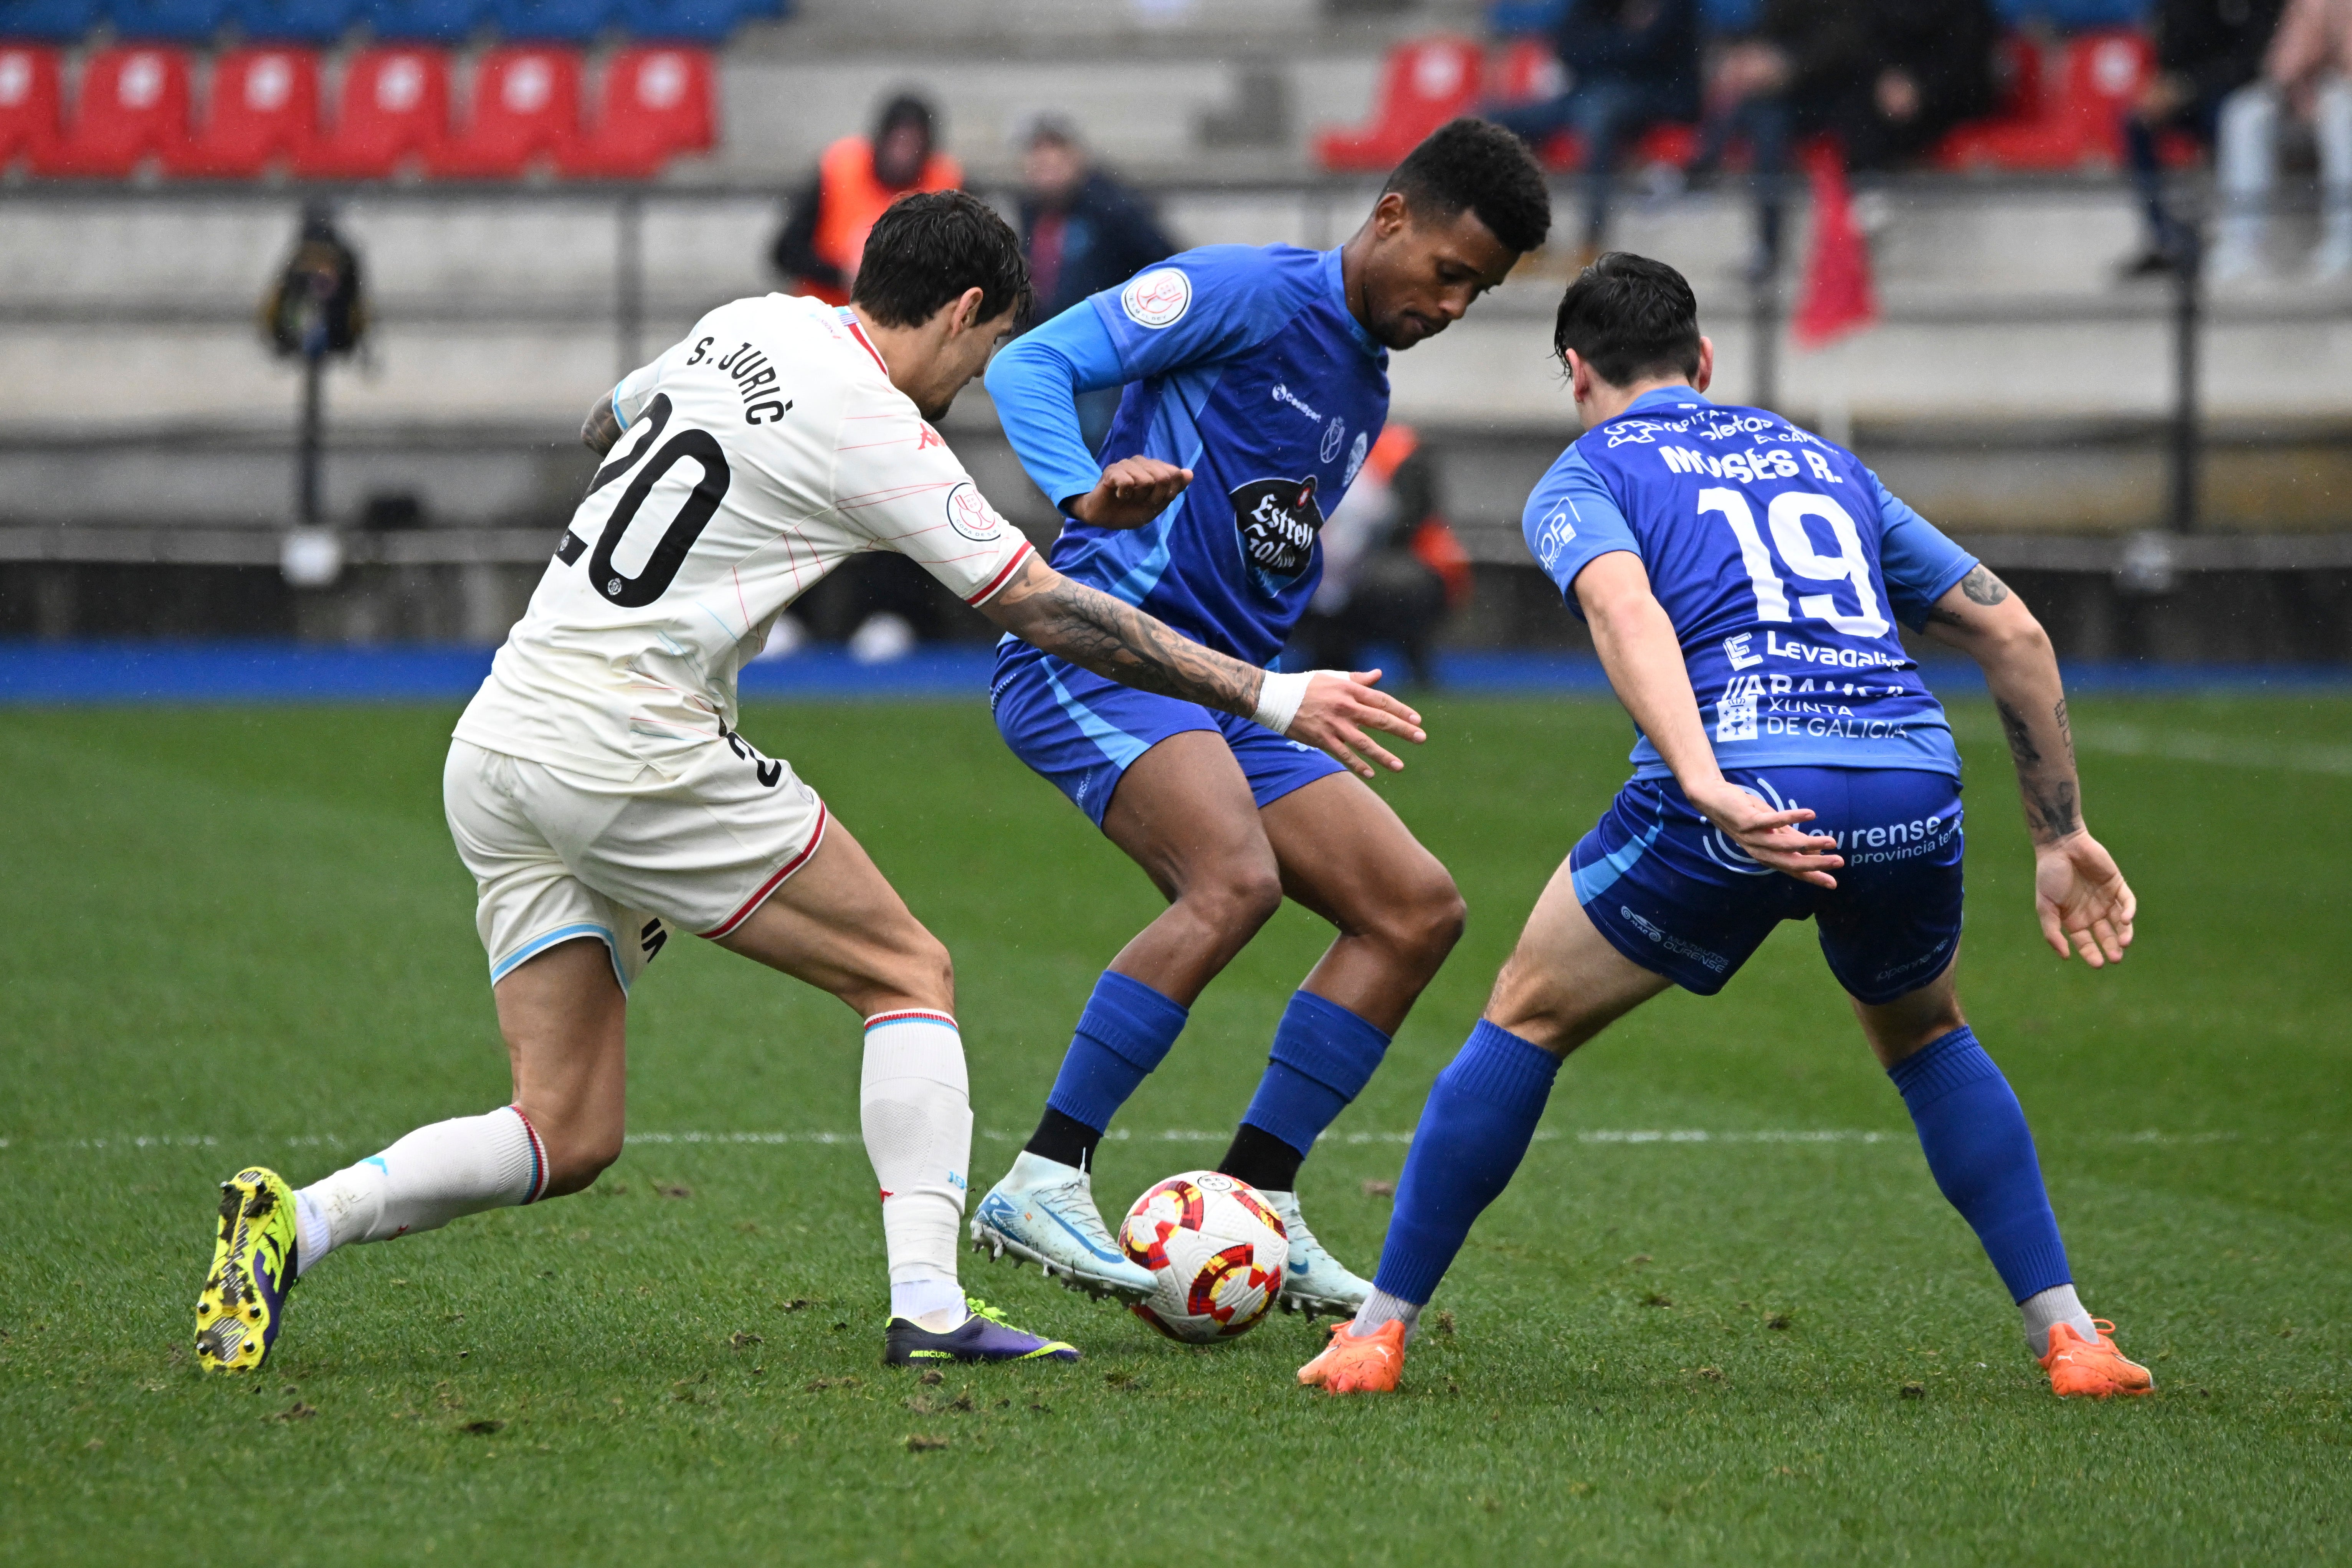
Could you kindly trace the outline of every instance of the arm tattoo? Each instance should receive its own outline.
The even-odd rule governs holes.
[[[1090,670],[1135,688],[1246,717],[1255,714],[1263,677],[1261,669],[1194,644],[1155,618],[1108,595],[1056,575],[1042,590],[1031,585],[1034,564],[1003,594],[994,619],[1023,639]]]
[[[624,433],[608,395],[593,405],[582,426],[581,437],[582,443],[601,457],[609,452]]]
[[[2023,788],[2029,825],[2037,844],[2048,844],[2073,833],[2080,827],[2077,784],[2071,779],[2060,779],[2039,788],[2028,783]]]
[[[2009,587],[1980,563],[1972,568],[1959,584],[1965,596],[1974,604],[1988,606],[2000,604],[2010,596]]]
[[[2075,756],[2066,700],[2063,696],[2056,700],[2053,709],[2053,717],[2069,764],[2073,763]]]
[[[2012,755],[2021,770],[2038,766],[2042,761],[2042,753],[2033,742],[2029,727],[2023,716],[2009,703],[1996,700],[1996,707]]]

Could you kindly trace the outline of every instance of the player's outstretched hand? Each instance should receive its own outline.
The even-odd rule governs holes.
[[[2036,910],[2045,938],[2062,959],[2071,956],[2069,942],[2093,969],[2121,962],[2132,940],[2137,900],[2110,854],[2084,829],[2036,847]]]
[[[1420,745],[1426,740],[1418,713],[1395,698],[1374,689],[1381,670],[1353,672],[1317,671],[1285,733],[1288,738],[1321,749],[1366,780],[1377,776],[1372,763],[1400,772],[1405,764],[1364,731],[1380,731]]]
[[[1773,809],[1757,796],[1726,781],[1688,793],[1692,803],[1740,849],[1760,864],[1813,885],[1832,889],[1838,885],[1830,871],[1843,867],[1843,859],[1835,853],[1836,840],[1827,836],[1802,832],[1794,825],[1813,819],[1816,814],[1809,808]]]
[[[1118,460],[1106,468],[1094,489],[1070,502],[1067,510],[1082,523],[1110,529],[1131,529],[1150,522],[1188,486],[1193,477],[1192,470],[1139,455]]]

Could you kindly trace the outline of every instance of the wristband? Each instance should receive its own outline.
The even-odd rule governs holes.
[[[1255,718],[1256,722],[1278,734],[1286,735],[1301,705],[1307,688],[1316,672],[1279,673],[1269,671],[1265,673]]]

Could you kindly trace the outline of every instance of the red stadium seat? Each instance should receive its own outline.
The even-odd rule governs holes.
[[[579,177],[646,178],[656,174],[675,154],[709,149],[715,141],[715,99],[713,62],[707,51],[685,47],[643,47],[621,50],[605,72],[599,116],[590,133],[558,159],[563,174]]]
[[[580,53],[574,49],[548,46],[510,46],[491,49],[483,56],[476,75],[471,116],[465,129],[426,161],[428,169],[436,175],[463,178],[512,178],[523,174],[541,158],[561,159],[572,153],[580,138]]]
[[[189,103],[188,58],[177,50],[150,46],[119,46],[96,51],[83,70],[72,119],[65,136],[47,153],[35,154],[32,166],[42,174],[119,179],[131,174],[149,158],[176,154],[186,143]]]
[[[168,172],[186,177],[251,178],[266,174],[274,163],[297,160],[310,150],[318,130],[319,78],[317,56],[307,49],[279,47],[256,47],[231,50],[219,57],[214,70],[207,113],[202,129],[191,144],[164,159]]]
[[[2121,158],[2121,116],[2144,90],[2155,69],[2153,42],[2137,30],[2117,29],[2082,34],[2063,44],[2063,67],[2054,90],[2041,94],[2039,101],[1995,120],[1957,129],[1939,150],[1938,160],[1949,166],[2036,171],[2115,166]]]
[[[58,57],[55,50],[39,47],[11,45],[0,47],[0,170],[22,157],[39,158],[53,149],[60,134],[62,96]]]
[[[331,132],[296,158],[297,172],[315,178],[383,178],[391,176],[409,159],[429,157],[445,144],[448,136],[448,64],[444,52],[426,46],[396,45],[365,49],[352,58],[343,77],[338,118]]]
[[[1323,131],[1316,139],[1316,153],[1323,167],[1334,171],[1386,172],[1432,132],[1455,116],[1474,112],[1481,94],[1482,58],[1476,42],[1459,36],[1435,35],[1399,44],[1391,48],[1370,122],[1356,129]]]

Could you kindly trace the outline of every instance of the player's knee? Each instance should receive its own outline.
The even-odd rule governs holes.
[[[1185,900],[1199,906],[1213,926],[1222,931],[1254,931],[1266,923],[1278,910],[1284,896],[1279,873],[1270,855],[1263,857],[1236,856],[1215,868],[1215,872],[1185,891]]]
[[[1372,919],[1373,931],[1401,959],[1433,965],[1442,963],[1464,932],[1467,907],[1449,874],[1433,859],[1399,893],[1382,900]]]

